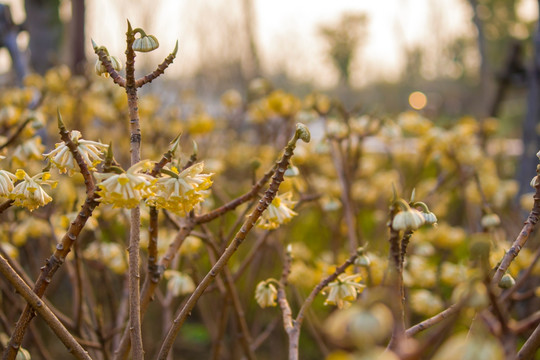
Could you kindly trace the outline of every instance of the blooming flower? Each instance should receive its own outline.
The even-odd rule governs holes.
[[[195,285],[193,281],[190,276],[184,273],[174,270],[166,270],[164,273],[164,278],[168,279],[167,288],[174,296],[185,295],[193,292],[195,288]]]
[[[13,174],[5,170],[0,170],[0,196],[3,197],[9,197],[9,195],[12,191],[14,188],[13,179],[14,181],[17,177]]]
[[[30,177],[23,169],[18,169],[15,175],[17,180],[21,180],[9,195],[9,199],[14,200],[14,205],[27,208],[32,211],[41,206],[43,206],[52,201],[52,198],[45,192],[41,186],[43,184],[51,186],[53,189],[56,185],[56,181],[49,180],[50,174],[46,172],[39,173],[32,177]]]
[[[261,308],[270,307],[274,307],[278,304],[276,303],[277,295],[277,290],[274,284],[270,281],[273,281],[269,279],[270,280],[263,281],[257,284],[255,292],[255,298],[257,302]]]
[[[148,203],[159,208],[163,208],[180,215],[184,215],[190,211],[208,195],[208,190],[212,184],[211,177],[214,174],[203,174],[204,163],[200,162],[191,166],[179,173],[175,166],[171,169],[165,169],[164,176],[156,180],[156,195],[149,199]]]
[[[105,204],[110,204],[114,207],[125,208],[133,208],[137,206],[143,198],[152,195],[151,187],[154,183],[154,179],[149,175],[139,172],[144,169],[147,169],[150,165],[148,161],[142,161],[130,167],[127,171],[120,174],[114,173],[96,173],[95,176],[100,181],[97,185],[101,188],[96,192],[100,195],[99,201]]]
[[[81,133],[75,129],[70,135],[71,140],[77,145],[77,149],[86,164],[90,170],[95,170],[95,166],[102,161],[101,156],[109,146],[98,142],[81,139]],[[55,144],[55,149],[50,152],[43,155],[49,158],[49,161],[58,168],[61,173],[69,172],[68,173],[71,177],[78,168],[78,167],[72,154],[65,142]]]
[[[356,300],[357,294],[362,292],[365,285],[359,283],[362,277],[358,274],[348,275],[342,274],[338,276],[336,281],[329,283],[327,287],[323,290],[325,294],[328,291],[328,296],[325,302],[325,305],[336,305],[340,309],[346,308],[350,306],[351,302]]]
[[[257,227],[269,230],[277,228],[281,224],[287,223],[298,214],[294,211],[292,209],[296,203],[296,201],[291,201],[292,193],[288,192],[281,195],[276,196],[272,202],[268,207],[262,214],[257,223]]]

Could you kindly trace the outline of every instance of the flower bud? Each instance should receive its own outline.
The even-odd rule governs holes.
[[[141,36],[141,37],[134,40],[132,47],[134,51],[143,52],[149,52],[154,50],[158,48],[159,47],[159,43],[156,37],[152,35],[144,35],[146,36]]]
[[[392,228],[397,231],[404,230],[416,230],[426,222],[424,216],[418,210],[409,208],[408,210],[399,212],[400,213],[396,214],[392,222]]]
[[[515,281],[513,277],[509,274],[505,274],[501,279],[499,282],[498,286],[503,289],[508,289],[515,285]]]
[[[489,214],[487,214],[483,216],[481,220],[481,224],[483,228],[487,229],[499,226],[500,224],[500,219],[498,215],[493,213]]]
[[[362,255],[358,256],[354,263],[356,265],[362,267],[366,267],[366,268],[370,266],[371,262],[369,258],[366,254],[360,254]]]
[[[298,136],[298,138],[307,143],[309,143],[311,136],[309,130],[305,125],[301,123],[297,123],[296,126],[296,132]]]
[[[276,302],[277,296],[277,290],[274,284],[273,284],[270,279],[265,281],[260,282],[256,287],[255,294],[255,298],[257,302],[261,308],[278,306]]]
[[[102,76],[106,77],[110,76],[104,64],[98,59],[96,62],[95,67],[95,71],[98,76]],[[122,63],[114,56],[109,56],[108,58],[114,70],[119,71],[123,70],[122,69]]]

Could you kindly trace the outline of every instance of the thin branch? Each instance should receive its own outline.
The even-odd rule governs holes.
[[[539,183],[535,186],[534,203],[533,207],[522,229],[510,248],[505,254],[492,279],[491,284],[495,288],[503,276],[506,272],[512,262],[519,253],[523,246],[524,246],[539,220],[540,214],[540,181],[537,182]]]
[[[516,360],[528,360],[533,359],[537,350],[540,346],[540,323],[519,351],[517,355]]]
[[[94,50],[102,64],[104,65],[107,71],[111,77],[114,83],[118,84],[121,87],[126,87],[126,79],[123,77],[114,69],[112,64],[110,60],[103,47],[98,47],[100,48],[94,48]]]
[[[461,308],[461,306],[457,304],[453,304],[448,308],[432,317],[425,320],[411,327],[405,331],[405,337],[411,337],[422,331],[427,329],[437,324],[446,319],[459,312]]]
[[[87,353],[80,345],[52,312],[15,271],[4,258],[0,255],[0,271],[5,278],[9,281],[34,310],[38,313],[67,348],[78,359],[92,360]]]
[[[169,65],[172,64],[176,56],[178,48],[178,40],[173,51],[173,52],[168,55],[160,65],[158,65],[157,69],[142,78],[136,80],[136,86],[137,88],[141,87],[146,84],[151,82],[158,77],[163,74]]]

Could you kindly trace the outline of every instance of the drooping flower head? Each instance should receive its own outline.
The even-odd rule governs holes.
[[[214,174],[203,174],[204,162],[199,162],[180,172],[174,167],[163,171],[164,176],[157,179],[155,196],[149,199],[148,203],[159,208],[163,208],[180,215],[184,215],[190,211],[208,195],[208,190],[212,184],[211,176]]]
[[[13,191],[14,187],[13,181],[17,178],[16,177],[15,175],[5,170],[0,170],[0,197],[9,197],[10,193]]]
[[[23,169],[18,169],[15,175],[17,180],[21,180],[14,188],[9,196],[10,200],[14,200],[14,205],[27,208],[32,211],[41,206],[43,206],[53,200],[43,189],[40,185],[48,185],[53,188],[57,185],[56,181],[49,180],[50,178],[50,173],[46,172],[39,173],[32,177],[30,177]]]
[[[257,284],[255,292],[255,298],[257,302],[261,308],[270,307],[274,307],[278,304],[276,303],[277,295],[277,290],[275,286],[272,282],[276,280],[268,279],[270,280],[262,281]]]
[[[297,201],[292,201],[292,192],[288,192],[283,194],[276,196],[272,202],[268,207],[262,214],[257,223],[257,227],[269,230],[272,229],[276,229],[279,225],[287,223],[297,214],[293,209]]]
[[[137,206],[143,198],[152,195],[153,193],[151,188],[155,181],[150,175],[140,172],[149,169],[151,165],[149,161],[142,161],[131,166],[127,171],[119,173],[96,173],[95,176],[100,182],[97,184],[99,188],[97,192],[100,196],[99,201],[104,204],[110,204],[114,207],[131,209]]]
[[[327,287],[322,291],[329,294],[328,295],[324,305],[336,305],[340,309],[346,308],[350,306],[352,301],[356,301],[357,294],[362,292],[365,285],[359,283],[362,277],[358,274],[348,275],[342,274],[333,282],[329,283]]]
[[[107,149],[109,146],[98,142],[81,139],[81,134],[78,130],[73,130],[70,135],[72,141],[77,145],[77,149],[87,166],[89,170],[95,170],[95,166],[102,162],[102,155]],[[64,141],[55,145],[55,149],[50,152],[43,155],[49,158],[49,161],[58,168],[61,173],[67,172],[70,177],[78,170],[78,166],[71,152]]]

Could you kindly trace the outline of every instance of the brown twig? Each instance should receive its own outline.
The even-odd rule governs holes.
[[[534,357],[537,350],[540,346],[540,323],[531,335],[526,341],[519,351],[516,357],[516,360],[530,360]]]
[[[450,317],[460,311],[462,305],[454,304],[449,307],[443,311],[409,328],[405,332],[405,336],[411,337],[422,331],[423,331],[433,326]]]
[[[501,279],[508,269],[513,260],[516,258],[523,246],[524,246],[539,220],[540,214],[540,181],[537,182],[539,183],[535,186],[534,203],[533,207],[519,234],[512,244],[511,248],[507,251],[496,270],[496,271],[491,281],[491,286],[496,287]],[[539,178],[540,176],[540,165],[537,171]]]
[[[85,350],[80,345],[52,312],[24,281],[11,267],[7,261],[0,255],[0,271],[4,277],[8,280],[28,303],[45,321],[51,329],[74,356],[79,359],[85,359],[90,360],[90,358]]]
[[[126,87],[126,79],[119,74],[114,68],[104,48],[102,47],[95,47],[94,50],[99,59],[104,66],[111,77],[114,83],[118,84],[121,87]]]
[[[163,74],[169,65],[172,64],[176,56],[178,49],[178,40],[172,53],[170,53],[160,65],[158,65],[157,69],[142,78],[136,80],[136,86],[137,88],[141,87],[146,84],[151,82],[158,77]]]

